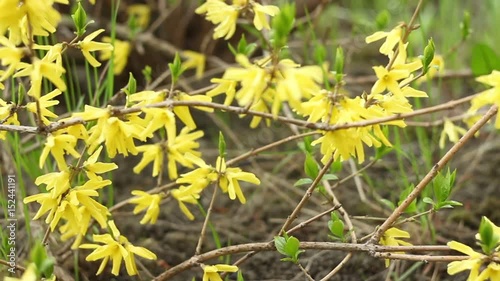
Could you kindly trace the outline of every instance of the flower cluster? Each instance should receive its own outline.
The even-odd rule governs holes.
[[[493,87],[478,94],[478,96],[474,97],[471,102],[471,107],[467,113],[474,114],[482,107],[486,105],[493,104],[500,107],[500,71],[494,69],[491,74],[478,77],[476,80],[481,83]],[[495,128],[500,129],[500,114],[497,114],[495,124]]]
[[[454,241],[450,241],[447,245],[452,249],[463,253],[469,257],[468,259],[461,261],[455,261],[448,264],[448,274],[453,275],[465,270],[471,270],[467,281],[482,281],[490,279],[490,280],[495,281],[500,280],[500,227],[497,226],[484,216],[481,222],[479,233],[476,236],[478,243],[482,247],[483,253],[477,252],[467,245]]]
[[[196,204],[199,194],[211,183],[216,182],[224,193],[228,193],[231,200],[235,200],[237,198],[242,204],[246,203],[246,200],[240,186],[239,181],[243,181],[259,185],[261,181],[252,173],[244,172],[239,168],[226,167],[225,159],[219,156],[214,167],[205,163],[202,159],[198,158],[191,154],[187,153],[185,157],[187,158],[199,167],[192,171],[182,175],[176,182],[180,184],[185,184],[187,185],[182,185],[177,189],[172,190],[172,196],[177,200],[182,211],[191,221],[194,217],[185,204],[186,203]]]
[[[263,28],[270,29],[269,23],[266,16],[274,16],[279,13],[279,9],[277,6],[269,5],[262,5],[251,0],[232,0],[232,4],[228,5],[224,0],[207,0],[204,4],[197,8],[195,12],[198,14],[206,14],[206,19],[214,24],[218,24],[214,31],[213,38],[215,39],[220,38],[229,39],[234,35],[236,28],[236,22],[240,14],[242,14],[248,11],[254,14],[253,23],[257,30],[262,30]]]

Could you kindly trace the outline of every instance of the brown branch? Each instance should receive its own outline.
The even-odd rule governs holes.
[[[407,197],[393,212],[378,229],[369,241],[368,243],[377,244],[381,236],[385,231],[391,227],[404,211],[416,198],[432,180],[437,174],[465,144],[473,137],[475,133],[489,121],[498,111],[498,107],[494,104],[480,120],[476,122],[458,142],[440,159]]]

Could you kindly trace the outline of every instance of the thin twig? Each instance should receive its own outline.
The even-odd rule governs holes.
[[[378,242],[382,234],[393,225],[396,220],[404,213],[404,211],[416,198],[432,180],[437,174],[451,159],[474,135],[478,130],[482,127],[497,113],[498,109],[497,105],[493,105],[480,120],[476,122],[458,142],[440,159],[414,189],[407,197],[393,212],[379,228],[371,238],[368,243],[375,244]]]

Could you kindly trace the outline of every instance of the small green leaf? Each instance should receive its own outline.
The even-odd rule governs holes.
[[[344,53],[342,47],[339,46],[336,50],[335,65],[334,64],[335,78],[337,82],[337,83],[341,83],[343,78],[344,60]]]
[[[226,154],[226,143],[223,135],[222,132],[219,132],[219,142],[218,140],[219,156],[223,158],[224,158]]]
[[[391,16],[388,10],[382,10],[382,11],[378,13],[375,20],[377,28],[377,30],[381,30],[385,29],[390,21],[391,17]]]
[[[460,24],[461,31],[462,35],[462,40],[467,40],[472,32],[472,30],[470,27],[470,14],[468,11],[464,11],[464,16],[463,20]]]
[[[292,236],[288,238],[284,247],[285,252],[290,256],[293,257],[295,254],[299,249],[299,247],[300,243],[298,239]]]
[[[86,31],[87,21],[87,16],[85,11],[80,2],[77,2],[77,7],[75,11],[71,16],[75,25],[76,30],[75,35],[80,36],[84,35]]]
[[[241,270],[240,269],[237,273],[237,279],[235,280],[240,281],[244,281],[244,278]]]
[[[413,190],[414,188],[413,184],[411,185],[401,192],[400,197],[400,201],[399,199],[398,205],[401,205],[402,203],[408,196]],[[417,200],[414,200],[405,210],[406,213],[413,213],[417,211]]]
[[[325,174],[322,178],[322,180],[336,180],[339,178],[336,175],[332,174]]]
[[[390,209],[393,210],[395,209],[395,206],[393,202],[387,199],[381,198],[383,199],[378,200]]]
[[[342,239],[344,236],[344,223],[340,220],[336,220],[334,221],[330,221],[328,222],[328,226],[330,231],[335,237],[340,238]]]
[[[137,85],[136,80],[131,72],[129,74],[129,80],[127,86],[128,87],[123,89],[123,90],[127,95],[128,96],[132,94],[136,93],[136,89]]]
[[[327,54],[326,48],[321,44],[317,42],[314,44],[314,48],[313,52],[316,63],[319,65],[323,64],[325,62]]]
[[[279,236],[275,236],[274,239],[274,243],[276,248],[278,252],[284,255],[287,255],[287,253],[285,250],[285,246],[287,241],[286,241],[285,237]]]
[[[272,25],[272,36],[271,40],[274,48],[278,50],[282,48],[286,45],[288,40],[288,36],[293,28],[295,20],[295,5],[290,3],[286,3],[280,8],[280,12],[275,16],[273,17],[271,25]]]
[[[474,76],[477,76],[489,74],[494,70],[500,70],[500,59],[496,52],[492,48],[487,45],[483,43],[479,43],[474,45],[472,49],[471,64],[471,69]]]
[[[295,181],[294,186],[298,187],[296,186],[307,185],[305,184],[310,185],[313,181],[313,180],[309,178],[301,178],[303,179],[299,179],[296,183]]]
[[[315,159],[312,157],[310,153],[306,153],[306,156],[304,164],[304,168],[306,175],[313,179],[316,178],[319,172],[319,166]]]
[[[172,83],[174,83],[175,84],[178,80],[183,71],[181,65],[182,63],[179,54],[176,52],[173,63],[169,63],[168,65],[171,72],[172,78]]]
[[[435,202],[429,197],[424,197],[422,200],[423,202],[434,206],[435,204]]]
[[[499,244],[500,242],[500,235],[496,234],[493,229],[493,224],[490,220],[483,216],[480,224],[479,231],[480,242],[483,252],[488,255],[492,253]]]
[[[429,39],[428,43],[424,50],[424,54],[422,60],[422,62],[423,68],[422,68],[424,76],[428,71],[430,66],[430,65],[434,57],[435,51],[435,46],[433,40],[431,39],[433,38]]]
[[[152,70],[151,66],[147,65],[146,65],[142,71],[142,73],[145,79],[147,84],[150,84],[152,80]]]

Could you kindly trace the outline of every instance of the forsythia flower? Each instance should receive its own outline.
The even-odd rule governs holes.
[[[197,131],[189,134],[189,128],[185,127],[181,130],[178,136],[169,136],[166,142],[148,145],[144,145],[137,147],[138,151],[143,153],[143,158],[133,169],[135,173],[139,173],[146,165],[152,161],[154,161],[153,168],[153,177],[157,176],[163,165],[164,154],[168,154],[168,171],[170,180],[178,178],[176,162],[185,167],[192,168],[192,163],[194,163],[183,156],[188,153],[196,157],[200,157],[201,153],[193,149],[199,148],[199,143],[195,141],[203,136],[203,131]]]
[[[101,152],[103,147],[101,146],[83,163],[82,168],[86,174],[89,179],[96,179],[98,178],[97,174],[102,174],[116,169],[119,167],[114,163],[107,163],[97,162],[99,156]]]
[[[475,251],[470,247],[459,242],[453,241],[448,242],[447,245],[452,249],[460,252],[466,254],[469,258],[465,260],[458,261],[454,261],[448,264],[448,274],[452,275],[465,270],[470,270],[469,276],[467,281],[479,281],[488,280],[496,281],[500,280],[500,263],[498,263],[498,259],[500,259],[500,228],[494,224],[487,218],[483,217],[479,228],[479,232],[476,237],[483,250],[486,254],[480,253]],[[480,274],[480,272],[483,267],[484,269]]]
[[[31,84],[30,90],[27,93],[36,99],[39,99],[41,95],[42,78],[45,77],[55,85],[62,92],[66,91],[66,85],[64,81],[61,77],[62,74],[65,73],[65,69],[61,66],[56,63],[49,61],[47,56],[42,59],[42,60],[35,58],[33,64],[24,64],[21,66],[21,70],[16,73],[14,77],[30,76]]]
[[[174,106],[173,111],[178,118],[190,129],[196,129],[196,125],[191,115],[189,106]],[[211,102],[212,98],[208,96],[204,95],[189,95],[183,92],[181,92],[174,95],[173,100],[180,101],[190,101],[207,102]],[[213,112],[213,108],[209,108],[205,107],[196,106],[193,108],[207,112]]]
[[[473,114],[477,112],[480,107],[490,104],[494,104],[500,107],[500,71],[493,70],[491,74],[478,77],[476,81],[494,87],[480,93],[472,99],[470,108],[467,113]],[[500,129],[500,114],[497,114],[495,124],[495,128]]]
[[[137,190],[133,190],[131,194],[139,197],[135,198],[132,198],[130,201],[131,204],[137,204],[133,211],[134,215],[146,209],[146,214],[140,222],[140,224],[144,224],[149,221],[152,225],[156,223],[159,212],[159,205],[162,198],[162,194],[149,194],[143,191]]]
[[[28,267],[26,269],[21,277],[21,279],[17,278],[9,277],[4,277],[4,281],[37,281],[36,266],[34,263],[30,263]]]
[[[279,13],[280,9],[276,6],[270,5],[265,5],[265,6],[255,2],[251,2],[252,4],[252,11],[253,9],[255,15],[253,21],[253,23],[257,30],[262,30],[263,28],[270,29],[269,23],[267,19],[267,15],[270,16],[274,16]]]
[[[178,201],[179,207],[189,220],[194,220],[194,216],[189,210],[185,204],[186,203],[192,204],[196,204],[200,196],[199,194],[203,189],[193,185],[189,185],[191,186],[181,186],[178,188],[171,191],[172,196]]]
[[[224,1],[218,0],[206,0],[208,1],[194,11],[198,14],[206,13],[206,19],[214,24],[218,24],[214,31],[213,38],[216,39],[224,37],[225,41],[229,39],[234,35],[236,28],[236,23],[238,16],[238,6],[227,5]]]
[[[75,149],[76,144],[77,140],[74,136],[67,134],[59,134],[55,131],[54,134],[49,134],[39,160],[39,167],[42,168],[49,153],[49,151],[56,161],[59,170],[66,170],[67,166],[64,156],[64,154],[70,154],[77,159],[80,155]]]
[[[110,60],[112,56],[112,52],[114,52],[114,74],[117,75],[121,74],[127,64],[129,56],[131,52],[131,46],[130,42],[116,39],[114,41],[114,48],[106,50],[107,49],[101,50],[100,60]],[[102,37],[103,42],[111,43],[112,41],[110,37]]]
[[[127,7],[127,12],[130,18],[131,17],[135,17],[137,23],[143,30],[146,29],[149,23],[150,19],[151,10],[148,4],[132,4]]]
[[[237,197],[242,204],[246,204],[246,200],[242,192],[238,181],[243,181],[252,183],[258,185],[260,184],[260,180],[252,173],[247,172],[243,172],[240,168],[226,168],[225,158],[218,157],[216,164],[216,169],[220,176],[219,180],[219,184],[221,188],[224,193],[228,193],[231,200],[233,200]]]
[[[87,36],[81,41],[78,42],[77,45],[81,49],[82,53],[91,66],[98,67],[102,64],[94,58],[90,53],[94,51],[109,51],[113,50],[113,46],[108,43],[97,42],[91,41],[94,39],[100,34],[106,30],[100,29],[95,31]]]
[[[6,125],[19,125],[20,123],[17,117],[17,113],[13,111],[16,105],[12,104],[13,103],[8,104],[3,100],[0,97],[0,118],[1,124]],[[4,140],[7,132],[5,131],[0,131],[0,140]]]
[[[449,139],[449,141],[454,143],[458,142],[459,138],[459,135],[463,135],[468,131],[463,128],[454,125],[452,121],[445,119],[444,123],[444,127],[441,134],[439,142],[439,146],[442,150],[443,149],[445,145],[445,139],[447,135]]]
[[[22,48],[17,48],[15,44],[14,44],[5,37],[0,35],[0,44],[4,47],[0,47],[0,55],[1,65],[5,66],[9,66],[5,72],[4,72],[0,78],[0,81],[3,81],[13,74],[16,69],[20,66],[21,61],[24,56],[25,52]]]
[[[222,264],[216,264],[218,265],[213,265],[209,266],[207,265],[203,266],[203,270],[204,272],[203,277],[203,281],[223,281],[221,277],[219,276],[218,272],[235,272],[239,271],[237,266]]]
[[[223,0],[208,0],[194,11],[198,14],[206,14],[206,19],[214,24],[218,24],[214,31],[214,39],[225,37],[223,38],[227,40],[233,36],[236,28],[236,23],[239,13],[244,10],[247,9],[254,13],[253,23],[257,30],[262,30],[263,28],[270,29],[269,23],[267,19],[267,15],[274,16],[279,12],[279,7],[272,5],[262,5],[253,1],[243,0],[233,0],[231,5],[226,4]]]
[[[397,238],[410,238],[410,234],[407,232],[394,227],[393,227],[385,231],[385,232],[380,239],[379,243],[382,245],[389,246],[401,246],[399,245],[407,246],[411,246],[412,244]],[[390,263],[390,259],[386,259],[385,262],[386,267],[388,267]],[[398,253],[402,253],[404,252],[400,252]]]
[[[186,59],[186,60],[182,62],[181,67],[183,70],[190,69],[195,69],[196,71],[196,77],[199,79],[203,77],[206,61],[206,57],[204,54],[192,51],[186,50],[181,53]]]
[[[402,95],[402,92],[399,86],[398,81],[399,80],[407,78],[410,74],[407,70],[392,70],[388,71],[388,70],[381,66],[377,66],[373,68],[378,79],[373,86],[371,90],[371,94],[374,95],[381,93],[386,89],[390,91],[396,95]]]
[[[137,269],[135,261],[135,254],[147,259],[154,260],[157,258],[155,254],[148,250],[142,247],[136,247],[129,242],[126,237],[120,234],[114,222],[112,219],[109,223],[110,231],[112,235],[108,234],[98,235],[93,234],[93,240],[99,244],[84,244],[80,245],[80,248],[87,249],[96,249],[86,257],[86,261],[94,261],[102,259],[101,264],[96,274],[97,275],[101,274],[109,261],[113,262],[111,274],[118,276],[122,260],[124,260],[127,272],[131,276],[137,274]]]
[[[402,34],[402,30],[401,26],[398,26],[389,32],[383,32],[379,31],[367,37],[366,36],[365,42],[368,44],[379,40],[383,38],[386,38],[386,40],[379,49],[380,53],[387,55],[391,54],[391,53],[396,45],[401,41]]]
[[[51,122],[46,118],[48,117],[53,118],[57,118],[58,116],[47,108],[59,104],[59,100],[53,100],[53,98],[61,94],[62,93],[60,90],[56,89],[51,92],[47,94],[42,96],[38,101],[40,109],[41,116],[40,117],[44,124],[48,124]],[[37,106],[36,102],[31,102],[26,105],[27,110],[36,114],[39,112],[37,110]]]
[[[90,129],[90,135],[87,141],[89,148],[89,153],[93,153],[97,146],[103,142],[105,142],[108,156],[112,158],[115,157],[117,152],[127,156],[129,152],[135,155],[138,153],[133,138],[142,139],[141,135],[144,130],[143,124],[143,120],[137,118],[137,114],[129,114],[119,118],[111,115],[111,108],[102,109],[86,105],[85,108],[85,112],[75,113],[72,115],[75,117],[80,117],[86,121],[97,119],[97,124]],[[126,117],[130,120],[123,121]]]

